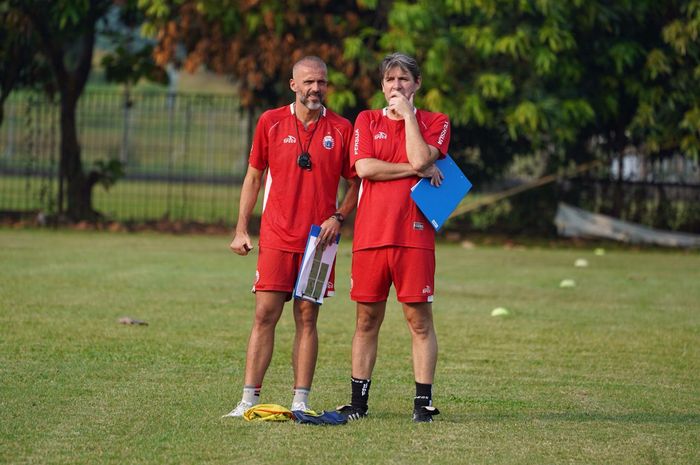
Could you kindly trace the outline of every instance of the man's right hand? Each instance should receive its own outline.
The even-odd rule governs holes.
[[[243,256],[247,255],[252,249],[252,243],[247,232],[236,232],[232,241],[229,246],[232,251],[237,254]]]

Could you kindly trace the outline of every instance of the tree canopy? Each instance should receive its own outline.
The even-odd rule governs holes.
[[[36,36],[28,19],[5,3],[0,3],[0,125],[3,121],[3,104],[13,89],[24,87],[30,88],[43,87],[49,94],[54,91],[49,67],[44,57],[36,51]]]
[[[294,62],[305,55],[318,55],[329,64],[330,79],[336,87],[330,103],[334,108],[346,109],[357,105],[358,97],[368,96],[372,85],[366,70],[358,68],[358,62],[345,59],[344,38],[360,33],[363,28],[380,26],[382,13],[353,0],[302,0],[287,2],[282,1],[188,0],[173,2],[162,0],[138,0],[151,22],[144,28],[157,36],[159,43],[155,52],[157,62],[161,65],[173,63],[193,72],[202,66],[229,75],[238,83],[242,105],[249,108],[257,108],[274,105],[287,100],[289,91],[287,80]],[[356,93],[357,88],[365,91]]]
[[[447,113],[452,121],[455,152],[482,176],[494,177],[518,154],[540,152],[553,168],[590,159],[597,153],[615,154],[631,144],[647,155],[681,152],[696,157],[700,154],[700,52],[700,0],[624,0],[613,2],[601,0],[498,0],[336,1],[320,0],[276,1],[138,0],[152,22],[149,26],[160,38],[156,56],[160,63],[177,61],[190,71],[202,65],[229,75],[239,83],[244,106],[272,105],[288,97],[286,80],[293,62],[305,54],[318,54],[330,64],[333,87],[328,106],[349,116],[359,109],[383,105],[376,69],[387,52],[402,51],[416,56],[423,69],[423,90],[416,100],[420,106]]]
[[[389,29],[378,32],[383,50],[403,50],[417,56],[424,69],[424,91],[421,103],[429,108],[449,113],[456,130],[455,142],[469,151],[466,156],[484,171],[497,170],[515,154],[525,151],[543,151],[555,166],[592,157],[594,145],[608,153],[618,153],[629,144],[648,154],[665,153],[680,150],[697,157],[700,146],[698,137],[700,100],[700,87],[694,84],[700,74],[700,1],[584,1],[526,0],[436,1],[420,0],[416,2],[394,2],[389,13]],[[346,40],[349,58],[362,58],[361,40],[357,37]]]
[[[2,103],[7,94],[14,89],[25,86],[43,84],[47,90],[55,91],[60,96],[60,164],[59,211],[66,200],[66,214],[71,220],[94,219],[98,214],[92,207],[91,195],[93,187],[98,183],[109,185],[121,169],[115,162],[101,161],[90,169],[83,166],[77,130],[76,111],[78,101],[84,90],[91,71],[98,25],[112,8],[118,8],[120,20],[126,24],[135,21],[139,23],[141,16],[134,0],[0,0],[0,20],[3,27],[0,31],[0,63],[2,74]],[[142,50],[135,54],[136,58],[130,58],[130,54],[122,48],[106,63],[115,80],[127,81],[132,76],[151,74],[162,79],[163,73],[158,73],[147,62],[152,62],[150,49],[144,54]]]

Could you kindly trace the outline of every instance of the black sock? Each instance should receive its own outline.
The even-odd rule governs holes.
[[[351,402],[351,406],[359,408],[366,412],[368,408],[368,404],[369,390],[371,384],[371,380],[367,379],[357,379],[351,376],[351,387],[352,393]]]
[[[423,384],[415,381],[416,393],[414,400],[414,408],[416,409],[423,406],[432,406],[432,384]]]

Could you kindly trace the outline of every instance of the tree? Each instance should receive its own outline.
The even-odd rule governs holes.
[[[50,1],[42,0],[9,0],[2,3],[22,16],[31,27],[35,35],[39,49],[48,62],[60,100],[60,159],[59,168],[61,180],[66,179],[67,216],[74,220],[95,218],[96,214],[90,203],[91,188],[98,181],[89,182],[82,165],[80,147],[77,134],[76,119],[77,102],[84,89],[91,69],[97,22],[107,11],[111,3],[107,0],[93,0],[89,1],[71,0]],[[63,187],[62,182],[59,191],[59,205],[63,204]]]
[[[475,164],[481,174],[494,177],[516,154],[540,152],[547,157],[551,168],[592,159],[597,146],[610,155],[620,154],[625,146],[633,145],[650,155],[678,151],[697,156],[700,145],[698,136],[700,89],[695,83],[700,75],[700,1],[585,1],[561,2],[554,0],[420,0],[393,3],[388,18],[388,31],[375,31],[384,50],[402,50],[416,55],[423,64],[425,93],[418,103],[450,115],[453,122],[454,146],[463,148],[460,154],[465,161]],[[362,48],[363,36],[346,39],[346,58],[362,60],[371,56]]]
[[[39,58],[26,50],[36,50],[50,71],[51,84],[60,97],[60,152],[59,175],[60,182],[58,205],[62,208],[65,196],[67,207],[65,212],[68,218],[75,221],[85,219],[94,220],[100,215],[92,208],[92,189],[98,183],[109,185],[119,176],[121,168],[110,161],[97,163],[88,173],[83,167],[76,123],[76,113],[78,101],[84,90],[91,70],[98,24],[113,6],[128,11],[135,11],[135,0],[1,0],[0,5],[8,29],[3,32],[13,39],[16,46],[6,48],[20,58],[20,70],[15,73],[19,77],[9,80],[6,88],[3,78],[3,92],[12,90],[25,82],[37,79],[33,70]],[[18,78],[29,74],[35,77]]]
[[[329,66],[329,77],[333,88],[328,99],[331,108],[355,109],[370,94],[373,84],[367,73],[357,67],[358,63],[344,58],[343,40],[350,35],[361,33],[361,29],[373,24],[378,25],[385,21],[381,10],[375,12],[372,1],[338,0],[302,0],[291,2],[274,1],[186,0],[174,3],[163,0],[140,0],[139,4],[151,20],[149,30],[158,37],[155,60],[161,65],[173,63],[192,72],[203,66],[216,72],[229,75],[238,85],[242,106],[251,110],[274,106],[288,101],[289,91],[286,79],[290,75],[293,63],[305,55],[319,55]]]
[[[416,56],[423,67],[423,90],[417,98],[418,105],[450,115],[453,125],[453,154],[461,159],[477,182],[498,176],[518,155],[540,153],[550,170],[591,160],[603,154],[612,158],[631,145],[650,155],[680,152],[696,157],[700,149],[700,87],[695,84],[700,76],[700,0],[626,0],[611,2],[600,0],[483,0],[347,1],[301,0],[288,3],[270,0],[229,1],[185,0],[173,4],[164,0],[140,0],[159,38],[158,62],[177,61],[190,70],[203,66],[230,75],[239,83],[243,104],[250,107],[275,104],[287,96],[286,83],[279,76],[288,76],[292,61],[307,53],[316,53],[330,63],[333,89],[328,105],[350,117],[359,109],[383,105],[376,68],[386,52],[402,51]],[[186,51],[180,56],[177,52],[179,46]]]

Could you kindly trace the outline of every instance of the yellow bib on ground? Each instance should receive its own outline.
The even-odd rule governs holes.
[[[246,421],[286,421],[294,418],[292,412],[288,409],[280,405],[274,404],[258,404],[246,410],[243,416]]]

